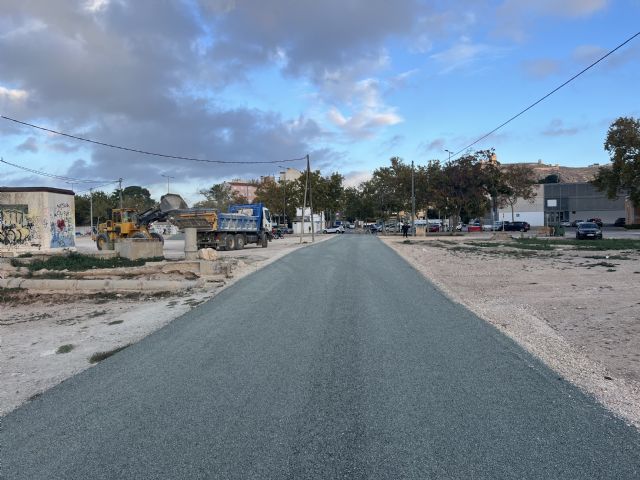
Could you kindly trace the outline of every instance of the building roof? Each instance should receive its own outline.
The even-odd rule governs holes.
[[[0,193],[7,193],[30,192],[44,192],[61,194],[72,195],[76,194],[71,190],[65,189],[61,189],[49,187],[0,187]]]

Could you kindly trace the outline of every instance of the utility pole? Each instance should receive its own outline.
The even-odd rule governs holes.
[[[123,197],[122,184],[123,178],[119,178],[118,182],[119,184],[119,193],[120,209],[123,209]]]
[[[167,178],[167,194],[170,193],[170,179],[175,179],[176,177],[161,174],[161,176]]]
[[[285,226],[285,228],[288,228],[288,223],[286,220],[286,167],[278,165],[278,167],[284,169],[280,176],[282,181],[283,189],[283,222]]]
[[[93,238],[94,233],[93,226],[93,188],[89,188],[90,196],[90,233],[92,240]]]
[[[307,176],[305,184],[304,194],[303,205],[301,220],[301,225],[300,242],[301,244],[303,239],[305,223],[304,222],[306,206],[307,192],[308,182],[309,184],[308,170],[307,172]]]
[[[311,180],[310,163],[309,156],[308,154],[306,155],[307,161],[307,176],[309,183],[309,197],[310,201],[311,221],[312,244],[315,240],[315,228],[313,214],[312,191]]]
[[[412,232],[413,236],[416,236],[415,223],[415,192],[414,171],[414,163],[412,160],[411,169],[411,180],[412,202]]]

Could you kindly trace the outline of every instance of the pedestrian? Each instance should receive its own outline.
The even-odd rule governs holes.
[[[408,238],[409,225],[407,224],[403,224],[402,227],[403,238]]]

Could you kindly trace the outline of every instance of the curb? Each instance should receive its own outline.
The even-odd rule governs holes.
[[[204,280],[188,281],[146,280],[117,279],[115,280],[66,280],[26,279],[12,278],[10,279],[0,279],[0,288],[19,288],[28,290],[34,292],[54,292],[66,291],[72,293],[118,292],[174,291],[185,290],[197,287],[204,285]]]

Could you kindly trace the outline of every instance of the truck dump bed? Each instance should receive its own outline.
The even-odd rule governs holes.
[[[168,216],[169,221],[180,229],[189,228],[195,228],[199,231],[256,232],[259,228],[259,217],[237,213],[219,213],[213,209],[187,209],[183,210],[173,210]]]

